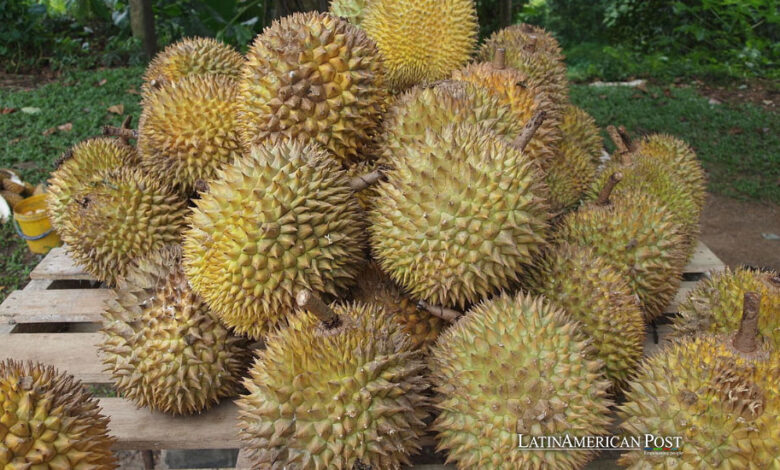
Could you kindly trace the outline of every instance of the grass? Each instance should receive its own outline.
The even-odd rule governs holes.
[[[710,191],[730,196],[780,203],[780,142],[777,114],[749,104],[735,105],[710,105],[706,99],[690,88],[670,88],[667,95],[663,87],[648,87],[648,93],[626,88],[596,88],[585,85],[572,85],[572,101],[590,112],[601,126],[623,124],[635,133],[666,132],[677,135],[691,143],[696,149],[710,175]],[[126,114],[140,115],[139,96],[128,91],[140,89],[142,68],[133,68],[74,72],[58,81],[30,91],[12,91],[0,88],[0,108],[39,108],[40,112],[32,115],[19,111],[10,114],[0,114],[0,167],[8,167],[18,170],[23,178],[33,183],[43,182],[53,168],[56,160],[69,146],[87,137],[98,134],[103,124],[119,125]],[[41,257],[29,254],[23,241],[16,236],[10,224],[0,225],[0,301],[26,282],[30,271]],[[57,131],[47,136],[44,131],[68,123],[72,124],[72,131]],[[124,105],[124,116],[108,112],[109,106]]]

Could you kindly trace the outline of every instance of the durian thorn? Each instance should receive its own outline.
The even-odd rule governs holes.
[[[495,68],[500,70],[506,67],[506,48],[498,48],[495,53],[492,63]]]
[[[618,183],[622,180],[623,176],[621,172],[614,172],[608,179],[604,187],[601,191],[595,203],[602,206],[610,204],[610,197],[613,190]]]
[[[103,127],[103,135],[108,136],[120,137],[123,142],[127,139],[138,139],[138,134],[137,130],[127,129],[121,127],[109,126],[107,125]]]
[[[366,174],[357,176],[353,178],[349,181],[349,186],[353,191],[358,192],[371,186],[384,177],[384,173],[379,168]]]
[[[743,300],[743,311],[739,329],[732,340],[732,344],[735,349],[743,353],[749,354],[754,352],[758,349],[760,338],[758,328],[759,311],[761,299],[761,295],[756,292],[745,292]]]
[[[418,308],[422,309],[427,311],[433,315],[443,319],[449,322],[454,322],[462,315],[458,311],[441,306],[437,306],[431,305],[424,301],[425,300],[420,300],[417,305]]]
[[[536,132],[546,118],[546,111],[539,111],[527,122],[519,136],[512,142],[512,146],[523,152],[524,150]]]
[[[298,306],[308,311],[318,317],[326,329],[332,329],[338,327],[341,323],[340,317],[321,299],[309,290],[300,290],[296,296],[296,301]]]

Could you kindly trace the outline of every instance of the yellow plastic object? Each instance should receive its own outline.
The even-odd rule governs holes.
[[[62,245],[62,241],[52,227],[47,214],[47,194],[39,194],[27,198],[17,204],[14,208],[14,224],[18,235],[26,240],[29,249],[34,253],[45,254],[52,248]]]

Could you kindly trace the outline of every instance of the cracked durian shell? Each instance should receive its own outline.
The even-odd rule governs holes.
[[[422,299],[432,304],[462,308],[512,284],[522,264],[530,261],[545,245],[550,214],[547,204],[547,190],[536,164],[524,154],[494,135],[477,126],[457,123],[441,129],[426,131],[421,138],[403,143],[394,168],[386,173],[388,179],[377,186],[376,204],[369,213],[371,250],[384,271],[415,299]]]
[[[192,291],[181,267],[181,250],[179,246],[168,246],[133,262],[123,280],[115,301],[111,302],[103,316],[103,340],[100,347],[104,363],[111,373],[117,392],[139,406],[177,415],[199,413],[218,403],[221,399],[236,396],[241,389],[241,378],[249,363],[250,353],[245,340],[235,336],[221,324],[202,299]]]
[[[239,125],[243,139],[247,147],[269,140],[277,141],[283,138],[308,138],[320,143],[345,165],[360,160],[364,149],[369,146],[377,130],[387,103],[387,92],[384,86],[384,67],[375,43],[359,28],[341,19],[325,13],[308,12],[294,14],[276,21],[254,40],[248,52],[240,83]]]
[[[397,92],[418,84],[426,84],[447,78],[452,72],[465,65],[474,50],[477,41],[478,23],[474,0],[371,0],[365,11],[361,26],[376,43],[384,59],[389,87]]]
[[[193,289],[203,297],[222,322],[239,333],[259,339],[272,328],[283,323],[296,308],[294,295],[302,288],[338,297],[354,284],[355,277],[365,259],[366,233],[363,213],[341,165],[317,144],[294,141],[256,146],[249,154],[218,171],[218,177],[210,183],[208,192],[202,194],[189,218],[191,228],[186,231],[184,245],[184,267]]]
[[[260,351],[245,383],[248,393],[239,399],[239,436],[257,468],[280,470],[294,468],[326,468],[350,470],[354,468],[397,469],[409,464],[409,455],[420,450],[419,440],[426,428],[424,421],[429,416],[429,402],[424,393],[428,388],[421,352],[415,349],[397,321],[376,305],[356,303],[331,306],[342,322],[338,327],[327,331],[314,316],[302,311],[290,319],[290,326],[268,335],[265,349]]]
[[[58,372],[54,368],[38,363],[23,363],[8,359],[0,362],[0,466],[5,470],[110,470],[118,467],[111,450],[114,440],[108,433],[109,419],[102,414],[97,400],[87,392],[81,382],[70,375]]]
[[[436,396],[435,405],[440,412],[433,425],[438,441],[437,450],[447,452],[447,463],[455,463],[458,469],[581,468],[596,455],[592,452],[527,451],[518,447],[518,435],[595,435],[607,433],[610,420],[607,391],[611,383],[604,378],[603,366],[578,323],[543,298],[520,293],[513,295],[504,293],[476,306],[441,335],[431,352],[430,367]]]

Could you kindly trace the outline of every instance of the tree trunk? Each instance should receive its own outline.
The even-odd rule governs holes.
[[[151,0],[129,0],[131,25],[132,35],[142,41],[144,52],[148,58],[152,58],[157,51],[157,45],[154,21],[154,15]]]
[[[499,4],[500,6],[500,10],[499,14],[500,18],[500,26],[503,28],[512,25],[514,21],[513,12],[513,0],[500,0]]]

